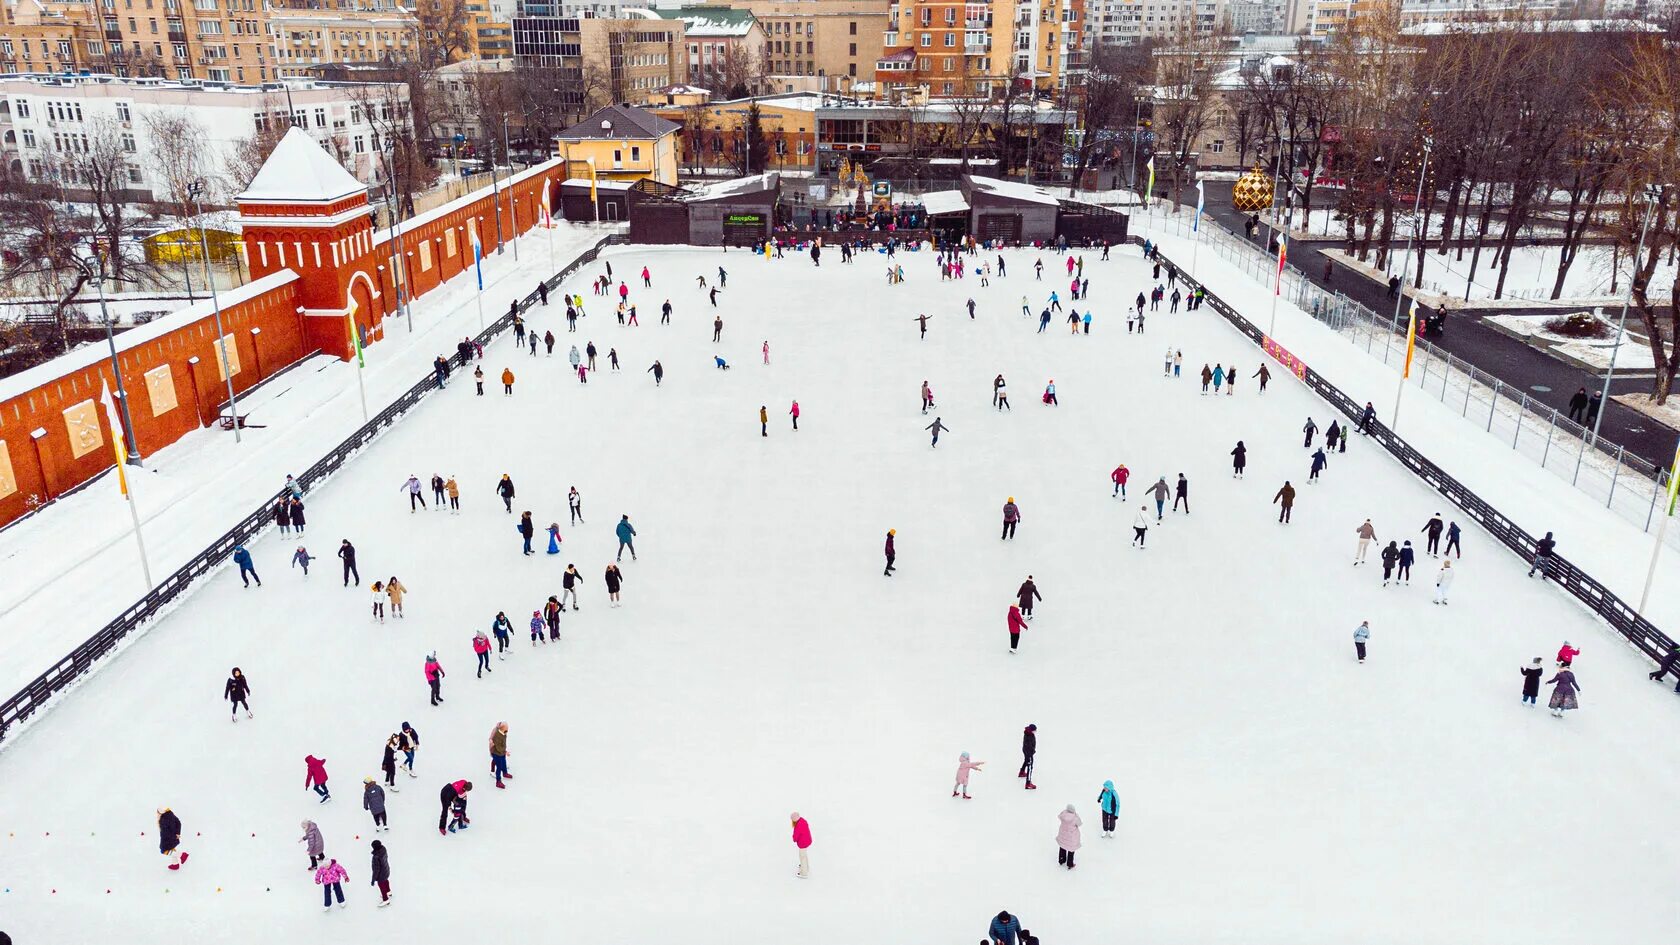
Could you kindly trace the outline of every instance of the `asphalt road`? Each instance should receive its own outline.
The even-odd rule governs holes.
[[[1557,360],[1484,324],[1480,313],[1448,311],[1444,335],[1427,339],[1433,344],[1511,387],[1528,393],[1531,399],[1566,413],[1568,399],[1582,386],[1590,393],[1603,387],[1603,372],[1589,372]],[[1677,432],[1646,416],[1614,402],[1606,402],[1600,436],[1662,469],[1667,466],[1673,458]],[[1333,289],[1379,313],[1394,309],[1384,286],[1337,266],[1329,283],[1323,279],[1326,258],[1319,248],[1338,248],[1340,243],[1296,241],[1289,248],[1290,262],[1317,285]],[[1206,212],[1240,237],[1243,232],[1245,216],[1227,205],[1210,205]],[[1649,391],[1649,378],[1618,376],[1611,384],[1611,395]],[[1263,225],[1252,240],[1257,247],[1265,250],[1267,230]],[[1528,314],[1523,310],[1505,309],[1498,314]],[[1420,313],[1430,310],[1420,305]]]

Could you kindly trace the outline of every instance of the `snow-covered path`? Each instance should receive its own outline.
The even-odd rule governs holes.
[[[1154,315],[1145,336],[1126,335],[1121,311],[1147,277],[1135,252],[1085,269],[1100,305],[1092,335],[1071,337],[1059,319],[1041,336],[1019,312],[1066,279],[1035,283],[1024,251],[992,288],[940,284],[927,255],[905,255],[906,285],[885,287],[878,256],[852,266],[694,250],[624,247],[608,255],[621,275],[651,263],[657,288],[634,291],[644,325],[620,329],[599,307],[564,344],[595,339],[604,369],[581,386],[558,357],[532,359],[501,340],[487,352],[486,374],[517,373],[514,398],[452,384],[311,497],[308,547],[322,558],[308,580],[284,566],[294,542],[270,534],[252,547],[267,586],[246,590],[226,571],[5,749],[2,921],[19,940],[198,941],[237,923],[249,943],[391,938],[444,943],[486,933],[618,941],[973,941],[1002,907],[1052,942],[1412,942],[1653,941],[1674,926],[1668,886],[1680,844],[1651,818],[1680,772],[1680,746],[1652,736],[1678,707],[1610,633],[1472,527],[1449,608],[1429,603],[1434,561],[1421,558],[1410,586],[1381,588],[1378,565],[1350,568],[1355,527],[1369,515],[1382,539],[1413,537],[1440,502],[1362,439],[1310,487],[1299,428],[1309,414],[1327,426],[1325,405],[1280,372],[1263,398],[1251,378],[1261,355],[1212,312]],[[401,720],[421,729],[420,776],[390,798],[394,909],[375,910],[358,785]],[[475,680],[468,639],[501,610],[521,629],[569,560],[583,572],[582,612],[565,615],[563,642],[535,649],[519,634],[511,658]],[[1561,721],[1519,703],[1518,665],[1567,639],[1579,644],[1584,709]],[[323,917],[296,836],[311,816],[351,873],[347,913]],[[405,621],[370,622],[367,590],[342,588],[331,553],[340,536],[359,545],[363,583],[396,574],[410,590]],[[1128,547],[1143,485],[1187,474],[1195,510],[1150,529],[1145,552]],[[491,487],[504,471],[519,485],[515,507],[562,525],[564,554],[527,558]],[[463,514],[408,513],[399,483],[437,471],[461,481]],[[1006,654],[1005,606],[1029,572],[1046,598],[1017,656]],[[639,531],[620,609],[607,609],[601,575],[626,512]],[[473,779],[471,832],[442,839],[433,830],[439,786]],[[167,802],[185,821],[189,866],[170,874],[155,851],[154,808]],[[216,697],[230,665],[250,676],[257,719],[230,726]],[[1055,866],[1056,813],[1073,802],[1086,822],[1078,870]],[[486,775],[485,741],[498,719],[510,722],[513,781],[497,792]],[[813,825],[813,878],[796,881],[786,814],[798,809]],[[730,268],[721,344],[693,276]],[[326,757],[336,800],[322,808],[302,785],[304,754]],[[1199,396],[1200,365],[1236,359],[1237,395]],[[1124,803],[1117,839],[1100,839],[1095,797],[1112,778]],[[1012,776],[1026,723],[1039,726],[1036,792]],[[448,673],[443,707],[427,706],[420,661],[436,648]],[[967,802],[948,797],[958,753],[987,761]],[[1287,477],[1300,489],[1292,525],[1280,527],[1270,498]],[[999,542],[1000,507],[1013,496],[1024,513],[1018,539]],[[1130,502],[1111,498],[1107,472],[1123,461],[1133,470]],[[1355,664],[1350,634],[1362,618],[1372,622],[1371,660]],[[880,575],[886,529],[897,528],[898,574]],[[1228,451],[1241,438],[1250,452],[1246,479],[1231,479]],[[570,528],[563,498],[577,485],[588,523]],[[991,380],[1006,375],[1015,410],[990,407]],[[1185,377],[1160,377],[1167,346],[1184,350]],[[952,430],[933,451],[922,428],[938,414]],[[939,408],[922,417],[916,391],[926,378]],[[609,345],[625,360],[621,376],[604,371]],[[656,323],[665,296],[678,308],[671,327]],[[668,371],[662,388],[644,371],[656,357]],[[803,410],[797,434],[784,416],[793,397]],[[1052,377],[1062,406],[1037,402]],[[911,318],[933,313],[926,341]]]
[[[363,423],[354,374],[347,363],[319,355],[240,400],[240,411],[264,427],[243,430],[244,441],[236,445],[231,434],[214,426],[201,429],[145,459],[145,471],[130,473],[141,515],[154,579],[163,580],[280,487],[286,474],[305,468]],[[0,690],[11,695],[146,593],[127,512],[115,485],[103,480],[0,533],[0,627],[31,628],[28,633],[0,631]],[[386,339],[367,349],[366,385],[369,412],[374,414],[423,376],[437,353],[452,355],[460,336],[479,331],[473,276],[468,272],[411,304],[414,331],[400,314],[386,321]],[[521,259],[515,264],[511,251],[485,260],[485,320],[492,320],[552,272],[546,234],[534,230],[520,239]],[[559,224],[554,232],[553,260],[561,267],[616,227]]]

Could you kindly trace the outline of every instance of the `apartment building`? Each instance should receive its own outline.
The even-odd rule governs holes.
[[[0,72],[75,71],[104,66],[106,57],[104,38],[92,5],[84,2],[45,2],[41,0],[17,0],[17,2],[0,2]]]
[[[874,77],[875,63],[881,52],[881,41],[889,21],[889,0],[708,0],[708,5],[725,5],[751,12],[763,28],[768,45],[767,70],[776,87],[848,93],[856,81],[870,82]],[[793,82],[795,77],[818,80],[813,82]]]
[[[766,71],[767,47],[765,32],[752,12],[747,10],[713,6],[670,8],[655,11],[661,18],[682,21],[685,30],[687,82],[708,88],[721,95],[728,95],[735,82],[747,86],[749,94],[759,91],[756,80]]]
[[[1092,43],[1127,45],[1150,40],[1166,43],[1182,42],[1213,36],[1225,21],[1227,10],[1239,4],[1250,7],[1261,6],[1248,0],[1235,0],[1231,4],[1221,0],[1091,0],[1087,7],[1087,35]]]
[[[876,96],[890,99],[908,94],[955,95],[993,95],[1001,93],[1010,79],[1031,81],[1040,92],[1067,90],[1071,79],[1084,71],[1085,0],[991,0],[985,3],[960,0],[896,0],[890,6],[882,53],[876,68]]]
[[[77,185],[73,156],[88,152],[109,135],[131,160],[126,162],[129,187],[142,201],[160,192],[157,150],[175,143],[154,140],[153,119],[189,115],[203,131],[200,167],[212,187],[207,202],[223,202],[232,196],[221,176],[234,149],[260,131],[290,125],[304,129],[364,182],[378,178],[376,156],[381,143],[378,130],[406,115],[406,90],[381,85],[376,96],[356,84],[292,81],[264,86],[204,85],[197,80],[127,79],[106,75],[31,75],[0,77],[0,166],[7,180],[34,181],[60,180],[73,191]]]
[[[624,9],[622,18],[549,16],[517,16],[512,23],[515,66],[549,69],[558,73],[556,95],[567,109],[578,116],[606,104],[641,103],[650,91],[687,82],[688,63],[684,21],[666,20],[646,10]]]

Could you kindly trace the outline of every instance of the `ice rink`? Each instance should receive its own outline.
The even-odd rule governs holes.
[[[976,942],[1001,908],[1050,943],[1455,943],[1644,942],[1672,936],[1679,841],[1661,814],[1680,764],[1668,727],[1678,697],[1644,678],[1646,661],[1363,439],[1309,486],[1301,425],[1332,420],[1328,407],[1277,367],[1264,397],[1252,377],[1263,355],[1211,311],[1150,314],[1145,335],[1127,334],[1122,312],[1153,282],[1136,248],[1084,255],[1097,314],[1089,336],[1022,316],[1068,286],[1060,256],[1010,251],[1008,278],[941,283],[930,253],[900,253],[908,282],[888,287],[885,257],[764,260],[741,252],[620,246],[604,256],[630,285],[642,325],[622,328],[587,286],[600,264],[573,282],[591,312],[570,335],[559,306],[534,311],[530,323],[559,337],[554,357],[532,357],[505,337],[485,350],[486,396],[459,375],[310,498],[308,534],[254,543],[260,590],[227,569],[0,752],[0,926],[21,942],[378,941],[437,943],[515,937],[613,942]],[[1431,604],[1436,561],[1420,554],[1410,586],[1381,587],[1379,563],[1352,568],[1356,526],[1370,516],[1381,541],[1411,538],[1436,511],[1466,527],[1450,606]],[[402,720],[421,731],[418,774],[389,796],[393,908],[376,910],[360,786]],[[1577,645],[1583,709],[1561,720],[1521,703],[1518,667],[1569,639]],[[310,817],[350,874],[348,909],[324,916],[297,837]],[[396,574],[409,589],[405,619],[372,623],[367,588],[343,588],[333,552],[343,537],[357,544],[363,585]],[[581,612],[565,614],[562,641],[533,649],[523,630],[570,561],[584,574]],[[1131,524],[1148,483],[1185,473],[1193,509],[1148,530],[1147,551],[1130,548]],[[401,484],[409,475],[458,477],[463,511],[410,513]],[[621,513],[639,530],[620,609],[608,609],[602,579]],[[515,623],[514,652],[478,680],[469,641],[501,610]],[[1017,655],[1008,655],[1005,610],[1028,573],[1045,597]],[[439,787],[471,779],[471,831],[440,838],[435,829]],[[167,803],[183,819],[189,865],[173,874],[156,851],[155,809]],[[505,471],[540,528],[529,559],[493,488]],[[1072,802],[1085,822],[1077,870],[1056,866],[1057,813]],[[221,684],[235,664],[250,678],[255,719],[229,724]],[[497,721],[510,723],[509,789],[493,788],[485,742]],[[810,820],[812,878],[795,879],[788,812]],[[1200,366],[1236,361],[1236,395],[1200,395]],[[1111,778],[1123,802],[1116,838],[1101,839],[1096,796]],[[1036,792],[1013,776],[1026,723],[1038,725]],[[325,757],[335,799],[321,806],[303,784],[305,754]],[[443,707],[429,707],[420,665],[436,649],[447,672]],[[988,762],[965,801],[949,797],[960,752]],[[580,385],[563,355],[593,339],[601,369]],[[1299,489],[1292,524],[1280,526],[1272,497],[1286,478]],[[1001,506],[1012,496],[1022,509],[1018,538],[1000,542]],[[695,278],[730,271],[715,312]],[[308,578],[286,564],[300,542],[319,558]],[[1229,451],[1240,438],[1249,449],[1246,478],[1231,478]],[[1370,660],[1356,664],[1351,633],[1370,620]],[[898,572],[881,575],[887,529],[897,529]],[[1129,501],[1111,497],[1110,469],[1130,467]],[[588,522],[571,528],[564,495],[575,484]],[[992,378],[1007,377],[1013,410],[992,409]],[[1166,348],[1183,350],[1184,377],[1161,376]],[[561,523],[563,553],[542,555],[548,522]],[[937,414],[950,429],[932,450],[924,428]],[[938,408],[922,416],[918,388],[927,380]],[[514,397],[500,394],[503,367],[517,374]],[[1061,405],[1038,402],[1053,378]]]

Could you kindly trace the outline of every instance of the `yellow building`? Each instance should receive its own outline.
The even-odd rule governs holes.
[[[680,106],[654,105],[649,109],[655,114],[681,126],[677,159],[682,166],[695,170],[706,169],[742,170],[745,174],[816,167],[816,110],[824,103],[821,93],[794,93]],[[743,161],[746,122],[749,109],[757,105],[761,132],[768,143],[767,168],[745,167]]]
[[[673,186],[678,182],[677,137],[678,125],[644,109],[620,105],[609,105],[599,109],[577,124],[559,133],[555,138],[556,155],[567,161],[568,177],[631,182],[646,179]]]

